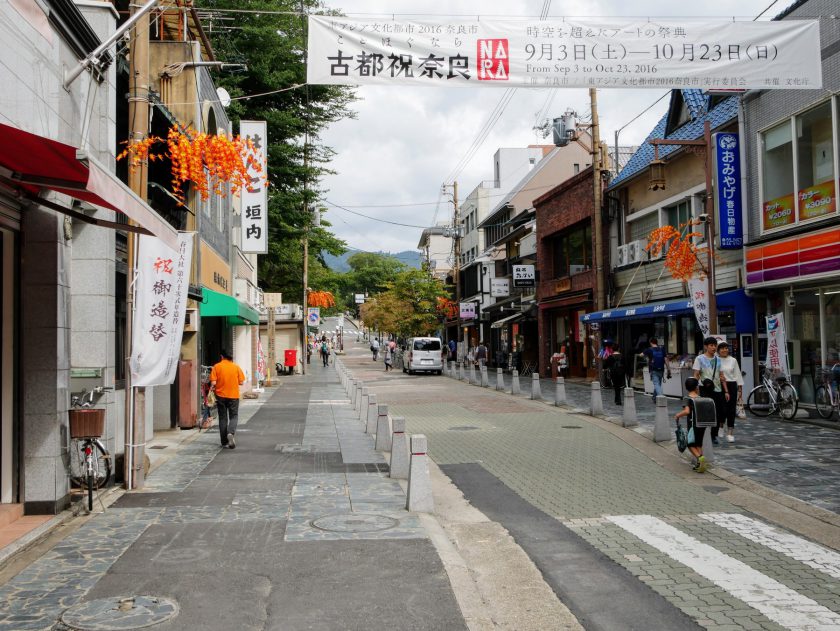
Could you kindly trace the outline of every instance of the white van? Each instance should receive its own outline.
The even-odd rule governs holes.
[[[407,372],[412,375],[415,372],[433,372],[439,375],[442,374],[443,365],[442,360],[442,354],[443,346],[440,338],[434,337],[416,337],[409,339],[403,354],[403,372]]]

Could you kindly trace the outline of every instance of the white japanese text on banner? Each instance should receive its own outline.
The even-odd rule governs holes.
[[[307,75],[309,84],[394,85],[476,87],[696,88],[701,89],[816,89],[822,87],[819,22],[813,19],[761,22],[677,20],[636,21],[602,20],[536,20],[501,18],[448,18],[407,21],[384,18],[351,18],[340,16],[310,16]]]
[[[176,375],[181,346],[188,292],[194,233],[178,233],[178,252],[174,251],[156,237],[144,235],[139,236],[131,358],[130,362],[132,386],[147,386],[173,384]]]

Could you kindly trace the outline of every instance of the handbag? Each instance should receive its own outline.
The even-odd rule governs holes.
[[[217,404],[215,392],[213,390],[209,390],[206,396],[206,407],[211,408],[216,407]]]
[[[688,430],[686,438],[687,444],[694,444],[695,442],[695,438],[694,427],[690,426]]]
[[[747,417],[744,403],[742,398],[739,396],[738,400],[736,404],[736,414],[737,418],[742,419],[746,419]]]
[[[677,447],[679,452],[684,452],[688,445],[688,438],[686,433],[678,421],[676,429],[675,431]]]

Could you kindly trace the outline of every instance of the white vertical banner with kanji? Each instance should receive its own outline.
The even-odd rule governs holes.
[[[766,316],[767,330],[767,338],[768,344],[767,348],[766,367],[768,371],[778,371],[790,377],[790,375],[787,352],[787,344],[784,317],[781,313]]]
[[[156,237],[144,235],[139,236],[134,292],[134,309],[130,366],[131,370],[131,385],[139,387],[172,384],[176,376],[183,332],[189,283],[194,234],[181,232],[178,236],[178,251],[174,251]]]
[[[267,125],[265,121],[248,121],[242,120],[240,124],[240,136],[252,141],[261,172],[249,167],[250,186],[241,190],[242,201],[241,224],[241,251],[245,253],[252,253],[263,254],[267,253],[267,230],[268,226],[267,215],[267,196],[266,189],[268,180],[267,175]]]
[[[692,302],[698,326],[704,338],[709,336],[710,328],[709,305],[708,299],[709,295],[709,285],[708,278],[693,278],[688,281],[689,292]]]

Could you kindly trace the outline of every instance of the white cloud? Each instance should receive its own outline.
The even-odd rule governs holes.
[[[400,223],[426,226],[433,222],[436,206],[427,204],[439,200],[442,181],[462,157],[502,95],[503,90],[469,89],[360,87],[357,94],[363,99],[354,105],[359,118],[336,123],[322,134],[322,140],[338,152],[332,165],[337,174],[324,179],[328,200],[347,206],[423,203],[427,205],[361,208],[352,208],[358,212]],[[479,150],[457,178],[463,198],[482,180],[492,179],[492,157],[497,147],[521,146],[544,141],[533,132],[536,114],[542,109],[549,91],[519,89]],[[401,2],[378,0],[333,0],[329,5],[350,15],[362,13],[437,15],[479,15],[538,16],[544,4],[542,0],[459,0],[456,10],[450,0],[405,0]],[[722,17],[731,14],[733,4],[719,0],[680,4],[658,0],[636,0],[632,3],[606,0],[550,2],[550,17],[614,16],[673,17],[681,15]],[[395,226],[368,219],[331,207],[327,214],[336,234],[358,249],[396,251],[416,248],[421,229]],[[598,90],[601,136],[612,148],[615,130],[625,125],[663,94],[665,90]],[[620,144],[640,144],[667,108],[667,98],[620,132]],[[588,91],[578,89],[557,90],[547,117],[556,117],[570,107],[585,117],[589,112]],[[767,0],[742,0],[738,5],[739,17],[757,14],[767,6]],[[440,204],[437,217],[441,221],[451,213],[451,204],[446,200]]]

